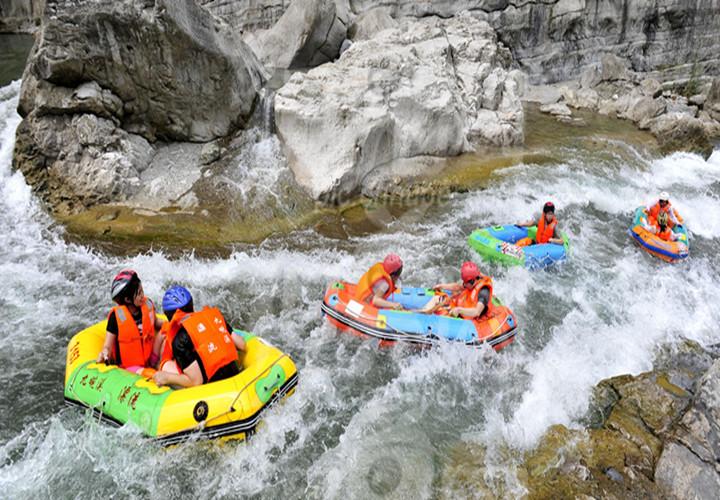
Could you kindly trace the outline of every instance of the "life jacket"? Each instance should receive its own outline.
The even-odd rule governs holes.
[[[154,303],[147,297],[141,308],[142,315],[141,332],[139,329],[128,308],[120,305],[112,308],[110,315],[115,314],[118,328],[117,344],[119,349],[119,356],[121,367],[140,366],[146,366],[152,353],[155,331],[156,313]]]
[[[665,207],[660,206],[659,202],[656,202],[651,208],[648,214],[651,223],[657,225],[658,215],[662,212],[668,213],[668,227],[671,228],[675,225],[674,221],[672,219],[671,214],[675,216],[679,223],[683,224],[683,220],[679,214],[673,209],[671,213],[671,203],[669,201]]]
[[[662,231],[659,227],[656,234],[656,235],[663,240],[667,241],[671,241],[672,239],[672,231],[667,225],[665,231]]]
[[[179,309],[175,311],[175,312],[172,318],[168,318],[168,321],[163,324],[160,333],[165,335],[165,340],[161,357],[160,367],[162,367],[166,362],[174,359],[172,348],[172,343],[181,326],[182,319],[189,314]]]
[[[473,308],[477,306],[479,302],[479,293],[484,287],[489,289],[488,303],[480,317],[484,316],[489,313],[492,309],[493,287],[492,278],[482,275],[475,284],[472,289],[464,289],[458,294],[453,297],[450,302],[450,307]]]
[[[555,228],[557,225],[557,220],[554,214],[550,223],[546,224],[545,216],[546,215],[542,214],[539,221],[537,225],[537,231],[535,240],[537,244],[544,244],[549,242],[549,240],[553,237]]]
[[[379,281],[383,280],[387,282],[389,286],[387,291],[382,298],[387,299],[395,292],[395,287],[392,278],[385,270],[382,263],[376,263],[361,277],[356,288],[355,297],[357,301],[368,303],[370,298],[374,296],[373,288]]]
[[[238,359],[238,354],[232,339],[226,327],[226,323],[220,311],[216,308],[205,307],[200,311],[186,314],[178,321],[179,325],[175,332],[170,331],[173,338],[181,326],[185,329],[192,341],[199,358],[202,363],[207,380],[211,380],[219,369]]]

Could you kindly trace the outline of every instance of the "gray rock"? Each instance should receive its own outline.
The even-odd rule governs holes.
[[[592,66],[583,71],[580,77],[579,83],[581,88],[591,89],[600,83],[602,79],[601,73],[599,69],[596,65],[592,65]]]
[[[604,54],[601,59],[600,74],[600,80],[603,81],[632,80],[632,77],[629,70],[629,62],[613,54]]]
[[[568,106],[564,103],[554,103],[552,104],[544,105],[540,107],[540,111],[544,113],[550,114],[554,116],[571,116],[572,113]]]
[[[46,19],[26,71],[37,81],[61,87],[75,88],[86,82],[93,82],[123,101],[123,112],[114,114],[122,120],[123,128],[151,140],[160,139],[205,141],[225,135],[244,124],[252,111],[261,77],[259,67],[252,52],[236,37],[216,24],[215,20],[191,0],[158,0],[153,7],[143,0],[115,1],[59,0],[47,6]],[[38,95],[43,92],[24,85],[19,108],[24,117],[35,109],[35,103],[25,94]]]
[[[452,156],[471,150],[473,143],[506,145],[522,143],[523,137],[523,115],[516,79],[508,77],[509,55],[497,42],[489,25],[469,15],[444,20],[433,18],[403,21],[397,29],[384,30],[372,40],[355,42],[337,63],[320,66],[304,74],[296,73],[275,95],[275,117],[277,132],[297,181],[316,199],[357,192],[370,172],[395,160],[420,156]]]
[[[140,174],[147,166],[154,153],[153,147],[143,138],[120,129],[113,121],[90,114],[32,116],[21,122],[18,130],[14,163],[25,175],[26,179],[58,212],[71,213],[92,205],[126,200],[140,189]]]
[[[654,99],[648,96],[638,96],[631,99],[627,108],[620,116],[621,118],[625,118],[637,123],[654,118],[658,116],[665,111],[666,106],[662,99]]]
[[[694,117],[696,117],[698,113],[698,109],[696,106],[687,104],[687,100],[683,98],[681,99],[675,98],[670,99],[663,99],[666,103],[666,113],[685,114]]]
[[[347,37],[347,27],[349,23],[349,14],[340,0],[294,0],[283,15],[271,29],[257,34],[255,38],[248,41],[266,66],[274,68],[304,68],[313,67],[335,59],[339,56],[342,43]]]
[[[588,88],[581,88],[577,90],[568,89],[564,92],[563,97],[568,106],[576,108],[584,108],[592,110],[596,110],[599,102],[599,95],[594,89]]]
[[[368,11],[357,17],[349,30],[349,37],[353,40],[367,40],[372,38],[378,33],[386,29],[398,28],[398,24],[396,20],[392,18],[388,10],[384,8],[376,8]]]
[[[218,142],[214,141],[203,145],[199,157],[199,163],[203,165],[207,165],[219,159],[222,152],[222,148]]]
[[[141,183],[139,177],[155,151],[148,141],[165,140],[206,141],[225,136],[245,124],[253,109],[262,75],[260,66],[252,52],[234,34],[191,0],[147,2],[143,0],[116,2],[109,0],[57,0],[47,6],[46,17],[24,74],[18,111],[25,118],[17,133],[14,164],[55,211],[72,212],[100,203],[122,202],[135,195]]]
[[[657,138],[663,152],[667,153],[675,151],[686,151],[698,153],[706,158],[712,153],[713,147],[708,136],[703,122],[699,119],[683,113],[665,113],[656,118],[651,125],[650,129],[653,134]]]
[[[688,103],[692,105],[696,106],[701,109],[705,103],[707,96],[702,94],[695,94],[697,95],[690,96],[688,99]]]
[[[647,78],[642,80],[640,84],[640,88],[643,94],[650,97],[655,98],[662,96],[662,85],[655,79],[651,78]]]
[[[555,103],[559,101],[563,96],[563,91],[558,86],[552,85],[530,85],[522,97],[524,101],[537,103],[544,105]]]
[[[717,497],[717,493],[720,489],[720,475],[715,471],[713,466],[702,461],[688,449],[672,442],[665,446],[656,467],[655,476],[656,483],[667,492],[669,496],[675,498],[704,500]]]
[[[656,2],[646,1],[563,0],[523,1],[493,0],[352,0],[352,14],[359,15],[379,7],[385,8],[394,18],[438,16],[446,19],[466,9],[484,17],[497,31],[501,40],[512,49],[516,60],[534,84],[556,82],[578,77],[586,69],[598,63],[604,53],[610,52],[629,60],[635,72],[654,72],[659,80],[689,77],[695,64],[705,74],[717,73],[717,55],[720,51],[720,18],[717,14],[717,5],[709,1],[692,3],[667,0]],[[280,17],[291,2],[280,0],[198,0],[210,10],[240,30],[253,31],[270,28]]]

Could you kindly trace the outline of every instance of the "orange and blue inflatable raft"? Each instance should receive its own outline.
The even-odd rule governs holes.
[[[486,344],[498,351],[513,342],[518,332],[518,324],[514,313],[493,296],[493,307],[490,313],[477,320],[472,320],[432,314],[427,314],[409,311],[381,309],[355,300],[355,284],[341,281],[331,284],[326,292],[321,307],[323,314],[331,324],[340,329],[357,335],[379,339],[382,345],[391,345],[397,342],[403,342],[423,346],[430,346],[444,342],[455,342],[473,347],[479,347]],[[405,309],[420,309],[437,293],[431,289],[407,287],[397,291],[390,297],[391,301],[401,303]]]
[[[671,230],[679,236],[678,241],[665,241],[653,233],[647,230],[643,226],[643,220],[647,221],[647,217],[644,207],[638,207],[635,211],[632,225],[628,231],[630,235],[643,250],[667,262],[675,262],[687,258],[689,254],[689,241],[687,231],[684,225],[676,225]]]

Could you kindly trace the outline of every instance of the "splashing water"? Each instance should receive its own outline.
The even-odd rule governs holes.
[[[501,449],[507,446],[522,450],[532,447],[550,424],[576,425],[585,413],[592,387],[604,377],[650,369],[656,348],[685,336],[707,345],[719,341],[720,310],[713,306],[720,283],[720,267],[715,258],[720,227],[720,152],[707,161],[685,153],[651,161],[639,154],[623,158],[594,155],[576,149],[563,164],[521,165],[499,171],[485,190],[449,196],[447,200],[410,210],[373,235],[342,240],[329,239],[309,229],[274,238],[255,248],[237,251],[227,258],[202,259],[189,255],[172,260],[159,251],[120,259],[63,241],[62,232],[43,211],[20,174],[11,172],[19,81],[0,89],[0,232],[4,243],[0,249],[0,301],[5,317],[0,326],[0,490],[10,498],[69,496],[98,497],[111,491],[122,497],[170,496],[351,497],[433,498],[437,478],[453,446],[462,440],[480,441],[488,448],[487,465],[502,464]],[[181,282],[194,292],[196,304],[217,304],[235,325],[248,328],[291,354],[301,370],[297,393],[269,411],[256,437],[244,444],[190,443],[166,450],[142,439],[132,427],[113,429],[97,423],[88,413],[63,407],[62,388],[66,344],[73,333],[102,318],[109,308],[108,288],[111,275],[123,266],[138,270],[148,295],[157,300],[168,285]],[[500,354],[448,345],[421,354],[404,348],[379,349],[372,343],[332,331],[320,318],[319,304],[325,285],[337,278],[357,279],[367,267],[390,250],[404,256],[407,284],[425,285],[456,278],[460,262],[474,257],[464,239],[475,227],[526,220],[548,198],[556,202],[561,225],[572,236],[573,258],[557,269],[533,273],[481,265],[496,278],[496,293],[514,309],[524,328],[518,341]],[[690,259],[670,267],[636,248],[625,233],[635,206],[649,201],[660,190],[670,190],[675,205],[686,218],[693,237]],[[262,139],[256,147],[274,149],[273,139]],[[241,165],[241,177],[253,175]]]

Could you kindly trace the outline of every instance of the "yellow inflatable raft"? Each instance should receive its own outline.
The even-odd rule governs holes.
[[[113,365],[94,362],[105,338],[106,320],[77,333],[69,343],[67,353],[64,396],[68,404],[89,407],[104,420],[115,425],[122,425],[131,422],[142,430],[144,434],[167,445],[178,443],[187,439],[230,437],[236,439],[244,439],[255,431],[263,411],[274,402],[294,392],[298,377],[296,366],[290,357],[260,338],[243,331],[234,331],[245,338],[247,351],[242,361],[242,372],[231,378],[191,388],[177,389],[157,386],[153,381]]]

